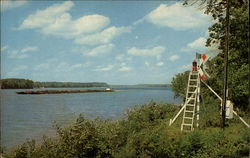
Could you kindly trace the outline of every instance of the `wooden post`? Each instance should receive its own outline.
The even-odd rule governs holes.
[[[225,126],[225,114],[227,97],[228,81],[228,63],[229,41],[229,7],[230,9],[229,1],[231,0],[226,0],[227,5],[226,12],[226,26],[225,43],[224,60],[224,83],[223,96],[222,113],[221,127],[224,128]]]

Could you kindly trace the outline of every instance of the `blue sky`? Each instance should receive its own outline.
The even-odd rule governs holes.
[[[106,82],[110,84],[129,84],[152,83],[170,83],[173,76],[178,73],[190,69],[194,58],[195,52],[205,53],[210,52],[214,52],[216,48],[205,48],[205,42],[208,35],[207,29],[213,22],[211,17],[202,13],[205,11],[195,6],[184,7],[181,2],[173,1],[106,1],[1,1],[1,78],[24,78],[31,79],[35,81],[59,81],[82,82]]]

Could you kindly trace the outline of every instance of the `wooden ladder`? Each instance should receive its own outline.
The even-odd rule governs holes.
[[[188,82],[187,88],[186,95],[185,103],[186,105],[184,109],[182,122],[181,127],[181,131],[185,130],[186,131],[191,131],[194,129],[193,127],[195,115],[196,107],[198,92],[198,88],[199,76],[198,72],[190,72]]]

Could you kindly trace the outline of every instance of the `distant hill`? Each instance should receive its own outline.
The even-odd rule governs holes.
[[[7,79],[1,79],[0,81],[0,85],[1,89],[24,89],[41,88],[41,87],[48,88],[76,88],[97,87],[109,87],[109,85],[107,83],[103,82],[89,82],[85,83],[79,82],[35,82],[31,80],[26,79],[14,78],[11,78]]]

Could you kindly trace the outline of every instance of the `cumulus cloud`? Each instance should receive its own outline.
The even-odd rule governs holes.
[[[159,62],[155,65],[158,66],[159,66],[159,67],[164,65],[164,62]]]
[[[134,47],[133,47],[129,49],[128,49],[127,53],[131,55],[138,56],[153,56],[157,58],[158,59],[162,58],[161,57],[161,54],[165,51],[165,47],[161,46],[157,46],[152,48],[146,49],[142,49]]]
[[[2,12],[8,10],[23,6],[23,5],[27,3],[27,1],[25,0],[2,0],[0,1],[1,5],[1,10]]]
[[[73,2],[69,1],[67,1],[61,4],[56,4],[47,8],[48,9],[43,10],[39,10],[34,14],[29,15],[22,23],[20,27],[20,29],[33,28],[39,28],[50,25],[57,22],[58,18],[60,22],[60,17],[65,14],[66,11],[70,10],[73,5],[74,5]]]
[[[131,61],[131,57],[129,57],[124,54],[120,54],[116,56],[115,59],[119,61]]]
[[[178,55],[174,55],[169,58],[171,61],[175,61],[179,59],[179,56]]]
[[[131,69],[133,68],[129,66],[125,63],[121,63],[120,65],[120,69],[119,67],[118,71],[124,71],[122,72],[127,71],[133,70]]]
[[[71,1],[67,1],[61,4],[56,4],[49,7],[43,10],[39,10],[35,13],[30,15],[24,20],[19,28],[20,29],[39,29],[42,33],[52,35],[67,37],[74,37],[81,34],[86,33],[91,33],[99,31],[108,25],[110,22],[109,18],[101,15],[96,14],[84,16],[79,18],[75,20],[73,20],[71,16],[67,11],[69,11],[74,5],[75,4]]]
[[[114,45],[112,44],[107,44],[105,45],[101,45],[93,49],[85,55],[89,56],[97,56],[111,52],[114,47]]]
[[[110,23],[110,18],[99,14],[86,15],[75,19],[73,19],[70,13],[67,12],[75,5],[72,1],[65,1],[65,2],[53,5],[43,10],[39,10],[25,18],[21,25],[19,26],[18,30],[27,29],[35,29],[44,34],[56,36],[74,40],[76,44],[85,44],[89,45],[106,44],[111,42],[115,38],[126,32],[130,32],[132,28],[128,27],[117,27],[113,26],[107,27]]]
[[[185,64],[187,65],[182,65],[180,68],[180,69],[185,70],[191,69],[191,64]]]
[[[108,43],[115,38],[120,35],[124,33],[132,31],[130,27],[118,27],[112,26],[100,32],[93,34],[81,37],[76,39],[75,42],[79,44],[83,44],[92,45]]]
[[[128,71],[132,70],[132,67],[128,66],[123,66],[117,70],[122,71]]]
[[[38,47],[34,46],[30,46],[23,48],[19,50],[13,50],[9,52],[8,58],[18,59],[22,59],[30,57],[30,54],[26,54],[32,52],[39,50],[38,49]]]
[[[168,27],[177,30],[184,30],[197,28],[201,27],[208,26],[210,21],[210,17],[209,16],[204,14],[204,10],[199,10],[195,8],[192,6],[183,6],[182,2],[178,2],[172,5],[162,4],[155,9],[143,18],[145,20],[148,22],[161,27]]]
[[[99,66],[93,71],[109,71],[113,69],[114,67],[114,65],[110,64],[111,65],[103,66]]]
[[[20,50],[21,53],[30,52],[39,50],[38,49],[38,47],[34,46],[29,46]]]
[[[218,48],[219,47],[219,43],[212,44],[212,45],[208,47],[204,46],[206,45],[206,38],[202,37],[200,37],[195,40],[187,44],[186,47],[181,49],[181,51],[186,52],[196,52],[209,54],[212,57],[216,56],[220,51]]]
[[[192,49],[204,50],[205,48],[206,40],[207,39],[203,37],[199,37],[199,38],[190,43],[187,44],[187,48],[188,47]]]

